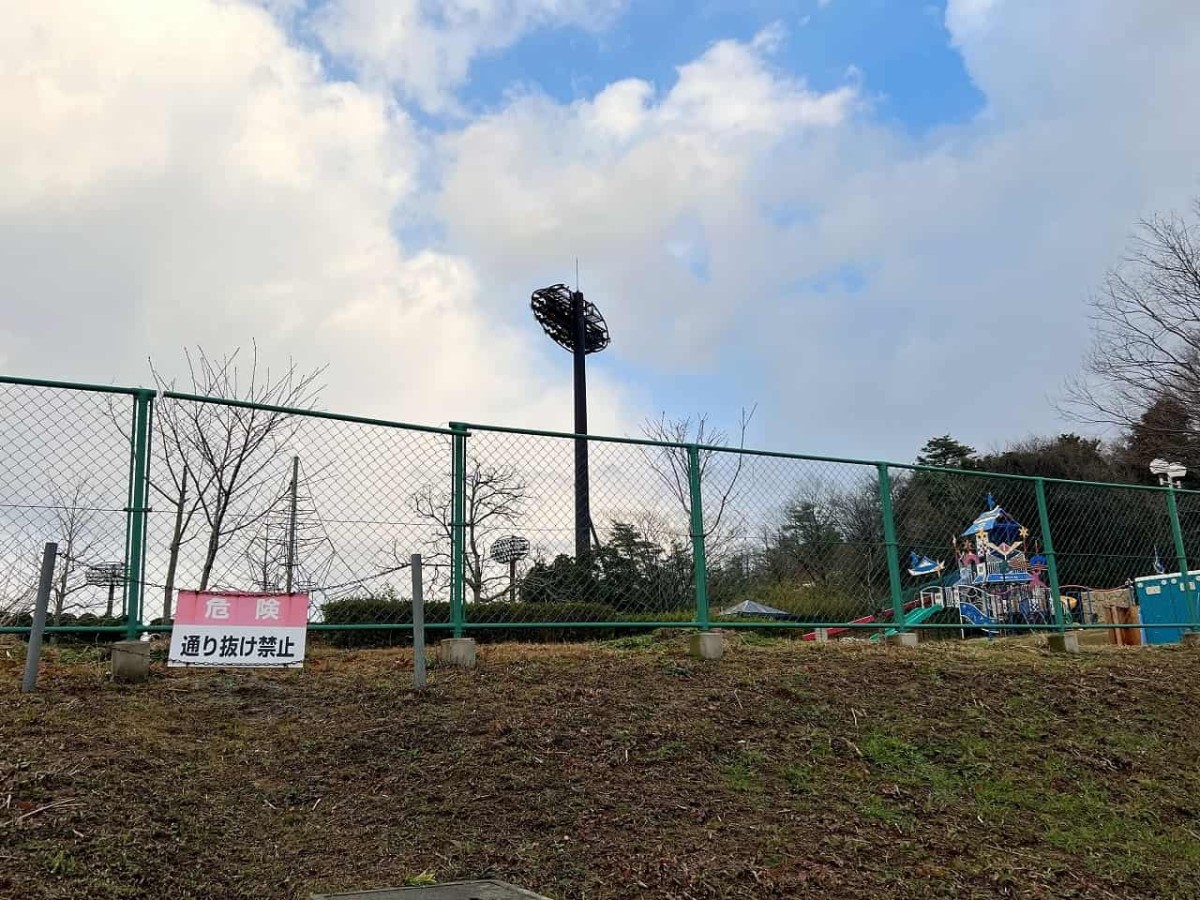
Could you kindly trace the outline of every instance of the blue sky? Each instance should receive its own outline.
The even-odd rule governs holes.
[[[980,110],[983,99],[965,71],[961,56],[951,47],[944,23],[945,3],[896,2],[892,0],[836,0],[823,5],[814,0],[791,2],[713,0],[705,2],[635,0],[603,33],[566,25],[532,32],[511,47],[477,60],[465,96],[468,102],[487,108],[499,104],[512,85],[529,84],[564,102],[591,95],[613,81],[634,76],[664,88],[675,82],[677,66],[700,55],[713,41],[731,38],[748,41],[765,28],[779,25],[787,34],[786,44],[774,62],[822,91],[841,85],[857,69],[879,117],[914,132],[962,121]]]
[[[590,97],[610,83],[625,78],[644,79],[663,92],[676,83],[678,65],[698,57],[717,40],[751,41],[768,27],[780,30],[785,39],[770,61],[782,75],[801,79],[821,92],[852,82],[860,83],[874,118],[917,138],[940,127],[963,123],[979,113],[985,100],[971,80],[945,26],[945,3],[902,3],[874,0],[827,2],[681,2],[633,2],[603,31],[568,25],[533,31],[511,46],[476,60],[461,97],[471,109],[487,110],[502,106],[512,90],[535,90],[566,104]],[[638,390],[656,410],[701,413],[709,403],[726,419],[735,410],[761,403],[773,391],[753,381],[753,342],[730,341],[717,348],[719,362],[700,371],[651,359],[633,360],[621,354],[621,334],[616,335],[613,352],[592,362]],[[805,281],[804,288],[823,296],[838,288],[853,293],[860,289],[866,277],[861,267],[846,263]],[[761,415],[754,425],[754,439],[767,440],[772,430]],[[784,226],[794,218],[795,211],[780,207],[772,212]],[[703,265],[692,265],[692,272],[703,281]],[[787,414],[787,401],[768,408]],[[570,377],[565,356],[559,373]]]

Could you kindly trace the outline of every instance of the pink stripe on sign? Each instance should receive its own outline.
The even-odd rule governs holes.
[[[175,625],[304,627],[307,623],[309,596],[304,594],[214,593],[210,592],[179,591],[176,607]]]

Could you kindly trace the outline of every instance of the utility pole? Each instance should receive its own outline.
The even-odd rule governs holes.
[[[296,539],[299,456],[293,456],[292,463],[292,475],[289,492],[290,498],[289,521],[287,539],[287,547],[285,592],[290,595],[293,591],[294,573],[296,562]]]

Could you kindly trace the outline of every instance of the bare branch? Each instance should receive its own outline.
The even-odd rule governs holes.
[[[219,358],[211,356],[202,348],[183,351],[188,375],[187,392],[201,396],[245,401],[258,405],[246,407],[174,399],[158,404],[155,421],[155,445],[163,474],[151,481],[155,493],[173,508],[173,528],[164,593],[164,616],[169,616],[182,548],[198,537],[203,539],[203,552],[197,588],[204,590],[211,584],[218,555],[231,538],[261,523],[282,497],[276,462],[288,450],[300,424],[298,417],[266,407],[312,409],[322,389],[320,382],[324,367],[302,372],[291,359],[280,372],[261,365],[256,344],[244,366],[239,364],[240,349]],[[175,382],[165,379],[151,362],[151,371],[159,390],[176,390]]]
[[[1102,287],[1091,299],[1094,338],[1083,375],[1068,384],[1062,410],[1073,419],[1091,425],[1115,427],[1166,440],[1200,438],[1200,200],[1196,200],[1189,219],[1174,213],[1156,215],[1139,223],[1125,258],[1106,274]],[[1147,417],[1147,412],[1165,400],[1178,405],[1181,415]]]
[[[510,467],[487,467],[472,457],[466,473],[464,543],[464,581],[473,602],[497,599],[507,594],[508,574],[505,567],[493,567],[489,554],[491,543],[502,531],[511,529],[523,514],[528,492],[517,471]],[[435,562],[449,561],[453,534],[451,493],[441,488],[427,485],[411,498],[414,512],[433,526],[436,536],[428,542],[427,560]]]
[[[678,504],[685,517],[690,520],[691,501],[688,452],[685,444],[702,445],[697,453],[699,476],[704,492],[704,528],[707,555],[712,562],[719,563],[741,536],[742,523],[730,521],[738,483],[744,471],[745,456],[738,451],[744,449],[747,429],[756,411],[754,406],[740,411],[737,445],[726,451],[711,448],[729,445],[729,434],[723,430],[710,428],[707,415],[670,420],[664,412],[656,419],[647,419],[642,426],[643,436],[660,444],[642,447],[642,453],[653,472]],[[727,461],[722,472],[717,472],[721,461]]]

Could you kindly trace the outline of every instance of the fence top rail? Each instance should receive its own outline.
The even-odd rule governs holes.
[[[59,381],[44,379],[0,375],[0,384],[10,384],[20,386],[39,387],[97,393],[117,394],[135,396],[143,393],[144,389],[125,387],[121,386]]]
[[[1034,483],[1040,480],[1047,484],[1059,484],[1088,487],[1129,489],[1165,493],[1168,489],[1163,486],[1087,481],[1052,477],[993,472],[985,470],[963,469],[848,457],[829,456],[721,445],[660,441],[644,438],[618,437],[592,434],[582,435],[569,432],[469,423],[462,423],[462,427],[471,430],[575,440],[581,438],[593,442],[617,443],[670,448],[686,448],[694,446],[699,450],[709,452],[871,467],[885,466],[894,469],[985,478],[994,478]],[[1200,490],[1176,488],[1176,493],[1200,495]]]
[[[444,435],[455,435],[454,431],[449,428],[423,425],[330,412],[321,410],[279,406],[254,402],[173,391],[163,391],[162,396],[170,399],[263,411],[287,415],[292,415],[352,423]]]
[[[279,406],[240,400],[179,392],[148,389],[0,375],[0,384],[48,388],[133,396],[156,395],[178,400],[260,410],[267,412],[451,436],[471,430],[563,439],[585,439],[592,442],[681,449],[692,447],[702,451],[870,467],[886,467],[909,471],[1033,482],[1113,489],[1125,489],[1165,493],[1170,489],[1162,486],[1075,480],[1062,478],[1000,473],[983,470],[947,468],[916,464],[808,454],[730,446],[664,441],[642,438],[590,434],[580,435],[569,432],[469,423],[452,423],[452,427],[431,426],[309,409]],[[1199,489],[1174,488],[1175,492],[1182,495],[1200,495]]]
[[[1169,489],[1163,486],[1128,483],[1115,483],[1070,479],[1047,476],[1038,476],[1000,473],[989,471],[939,467],[916,464],[886,463],[889,467],[907,470],[945,474],[952,474],[990,478],[996,478],[1034,482],[1041,481],[1046,484],[1056,484],[1089,487],[1137,490],[1164,493]],[[1200,494],[1200,490],[1175,488],[1177,494]]]
[[[548,430],[472,423],[458,423],[463,428],[469,430],[540,437],[568,439],[584,439],[591,442],[685,449],[692,445],[685,442],[660,441],[646,438],[622,437],[595,434],[579,435],[573,433]],[[735,450],[738,448],[722,447],[721,450]]]

